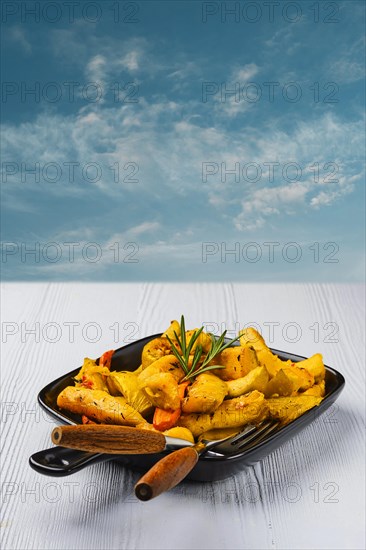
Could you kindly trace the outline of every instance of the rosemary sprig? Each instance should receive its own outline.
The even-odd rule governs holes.
[[[204,372],[219,368],[226,368],[222,365],[208,365],[212,360],[225,349],[233,344],[241,336],[238,336],[228,342],[225,343],[226,330],[217,338],[210,332],[211,346],[199,368],[197,368],[203,353],[203,347],[199,344],[197,345],[194,352],[191,366],[189,366],[189,360],[192,349],[198,338],[203,331],[203,327],[193,332],[192,336],[187,346],[185,323],[184,317],[182,314],[180,325],[180,337],[174,332],[176,340],[181,350],[181,353],[168,335],[167,338],[172,347],[172,351],[178,360],[185,374],[183,381],[189,380]]]

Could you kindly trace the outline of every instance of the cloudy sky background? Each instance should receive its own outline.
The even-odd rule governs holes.
[[[255,11],[243,12],[246,2],[241,2],[238,20],[220,10],[225,3],[139,1],[119,4],[119,15],[111,10],[112,2],[94,2],[100,10],[81,12],[87,2],[80,2],[72,22],[61,1],[58,22],[51,8],[36,21],[20,9],[34,3],[19,2],[17,14],[6,13],[3,26],[2,165],[2,271],[4,280],[115,280],[360,281],[364,275],[364,33],[365,15],[364,2],[320,2],[318,15],[308,2],[297,2],[283,14],[284,2],[277,7],[271,19],[263,2],[254,3],[260,8],[258,21],[250,23],[244,17],[255,18]],[[232,171],[239,162],[240,174],[222,174],[222,166]],[[240,88],[240,96],[220,94],[236,86]],[[24,171],[38,163],[39,176]],[[40,97],[24,93],[39,85]],[[277,83],[270,98],[269,82]],[[40,256],[25,253],[34,248]],[[203,95],[208,85],[212,95]],[[224,254],[236,248],[237,254]]]

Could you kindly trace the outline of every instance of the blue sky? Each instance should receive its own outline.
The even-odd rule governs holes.
[[[364,47],[364,2],[280,2],[271,15],[266,2],[153,2],[78,2],[72,19],[63,3],[44,2],[38,19],[28,11],[36,2],[4,2],[2,52],[2,274],[4,280],[169,281],[362,281],[364,276]],[[228,13],[234,6],[237,15]]]

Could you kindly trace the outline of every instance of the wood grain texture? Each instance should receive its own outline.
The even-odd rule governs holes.
[[[164,450],[166,445],[165,436],[161,433],[150,430],[146,430],[124,426],[120,426],[104,424],[88,425],[66,426],[59,426],[52,431],[51,436],[52,442],[63,447],[98,453],[119,454],[123,454],[156,453]]]
[[[135,486],[135,493],[138,498],[143,501],[147,501],[160,495],[164,492],[170,490],[183,480],[192,470],[197,463],[199,456],[196,450],[192,447],[186,447],[170,453],[160,460],[139,480]]]
[[[2,332],[1,391],[2,414],[1,527],[2,548],[15,550],[208,548],[225,549],[364,548],[365,481],[364,468],[364,375],[365,371],[364,342],[365,326],[364,289],[361,285],[275,284],[28,284],[3,284],[2,291]],[[139,502],[134,495],[134,485],[141,476],[114,462],[95,465],[69,477],[55,479],[39,475],[28,467],[28,455],[49,446],[50,434],[56,423],[41,411],[36,401],[38,391],[47,383],[80,365],[85,356],[96,357],[106,350],[165,329],[171,319],[185,313],[188,327],[210,325],[211,331],[236,331],[246,323],[257,323],[272,347],[307,356],[320,351],[326,363],[342,372],[346,379],[346,387],[336,404],[298,435],[253,467],[244,469],[240,474],[217,483],[184,482],[149,503]]]

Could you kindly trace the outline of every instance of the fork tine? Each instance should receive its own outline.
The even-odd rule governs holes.
[[[272,421],[265,420],[260,423],[261,424],[247,426],[244,430],[229,440],[230,445],[237,445],[242,442],[246,442],[251,440],[251,438],[255,437],[255,434],[261,433],[265,429],[272,424]]]
[[[238,447],[239,450],[242,451],[247,449],[258,443],[277,429],[279,422],[271,420],[264,423],[256,432],[252,433],[249,437],[244,439]]]
[[[245,438],[257,430],[258,426],[250,425],[246,427],[245,427],[243,431],[242,431],[238,434],[232,437],[229,441],[230,445],[236,445],[242,441]]]
[[[256,426],[251,425],[247,426],[244,430],[227,441],[225,441],[213,446],[215,448],[210,452],[227,455],[250,448],[275,430],[278,426],[279,422],[272,419],[263,421]]]

